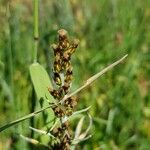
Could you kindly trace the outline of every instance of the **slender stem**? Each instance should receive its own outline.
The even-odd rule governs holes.
[[[37,62],[37,54],[38,48],[39,34],[39,29],[38,31],[39,25],[39,20],[38,22],[39,14],[39,0],[34,0],[34,62]]]
[[[8,32],[9,30],[8,35],[8,40],[7,38],[8,42],[7,41],[8,45],[7,49],[9,50],[6,50],[6,54],[7,60],[6,64],[8,64],[8,72],[10,72],[6,74],[8,74],[8,80],[10,85],[11,93],[11,100],[12,100],[11,102],[15,103],[13,102],[14,100],[14,89],[13,76],[14,64],[13,66],[14,62],[13,64],[12,49],[12,33],[13,35],[12,30],[12,26],[11,22],[12,20],[11,11],[11,7],[10,3],[8,3],[7,7],[7,11],[8,27]]]

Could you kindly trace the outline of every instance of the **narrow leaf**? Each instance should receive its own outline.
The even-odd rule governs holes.
[[[42,112],[47,109],[52,107],[54,105],[50,105],[44,108],[34,112],[25,116],[21,118],[11,122],[1,127],[0,128],[0,132],[14,125],[26,120],[31,118]]]
[[[71,97],[79,92],[85,88],[90,85],[97,79],[105,73],[120,63],[129,55],[126,55],[122,57],[122,58],[108,66],[101,71],[89,78],[85,83],[85,84],[69,95],[67,95],[62,99],[61,104],[63,102],[70,97]]]

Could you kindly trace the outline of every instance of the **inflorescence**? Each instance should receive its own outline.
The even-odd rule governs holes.
[[[69,93],[73,77],[73,68],[71,64],[71,57],[72,55],[75,51],[78,46],[79,42],[79,40],[75,39],[73,41],[69,41],[67,31],[63,29],[62,29],[58,31],[58,42],[57,44],[53,44],[52,46],[54,53],[54,57],[53,74],[53,78],[55,85],[55,89],[49,89],[50,94],[51,94],[57,103],[57,105],[54,105],[52,108],[56,117],[59,118],[61,123],[59,127],[55,127],[52,131],[52,134],[58,139],[56,143],[54,144],[53,149],[57,149],[68,150],[70,149],[71,141],[71,135],[69,129],[69,123],[68,121],[64,121],[63,122],[64,118],[68,117],[73,114],[74,109],[77,104],[77,100],[75,96],[70,97],[63,102],[60,101]]]

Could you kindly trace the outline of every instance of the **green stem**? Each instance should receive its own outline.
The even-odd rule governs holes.
[[[39,29],[39,24],[38,20],[39,16],[38,18],[39,14],[39,0],[34,0],[34,62],[37,62],[37,54],[38,48],[39,34],[38,27]]]
[[[8,42],[7,41],[8,45],[5,55],[6,54],[7,59],[6,62],[7,60],[6,64],[8,64],[8,72],[6,76],[7,77],[8,75],[8,83],[10,84],[11,94],[11,99],[14,104],[13,99],[14,101],[14,89],[13,76],[13,72],[14,68],[13,64],[12,49],[12,33],[13,35],[12,30],[12,26],[11,21],[13,21],[13,19],[11,15],[12,11],[11,13],[11,8],[10,3],[8,3],[7,7],[7,11],[8,27],[8,40],[7,38]],[[7,73],[7,68],[6,71]]]

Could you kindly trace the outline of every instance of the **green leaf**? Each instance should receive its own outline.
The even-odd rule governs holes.
[[[29,71],[30,69],[30,74],[33,85],[37,96],[38,100],[42,99],[46,100],[47,98],[49,102],[52,102],[53,100],[53,98],[48,91],[48,87],[52,87],[52,85],[50,81],[49,77],[45,69],[38,63],[34,63],[30,66]]]
[[[33,117],[34,117],[45,110],[50,108],[53,106],[51,105],[48,106],[34,112],[20,118],[11,122],[6,124],[6,125],[0,127],[0,132],[12,126],[24,121]]]
[[[30,66],[29,71],[30,69],[30,74],[33,85],[37,96],[38,102],[36,106],[36,109],[38,109],[42,107],[43,108],[49,106],[49,102],[53,102],[53,98],[50,94],[48,90],[49,86],[51,89],[52,85],[50,81],[49,77],[45,69],[38,63],[34,63]],[[52,109],[51,108],[49,109],[45,112],[43,112],[43,117],[41,118],[36,119],[36,121],[38,125],[38,127],[42,126],[48,123],[48,122],[52,122],[52,121],[54,118],[55,117]],[[49,126],[53,125],[51,124],[53,123],[49,123]]]

